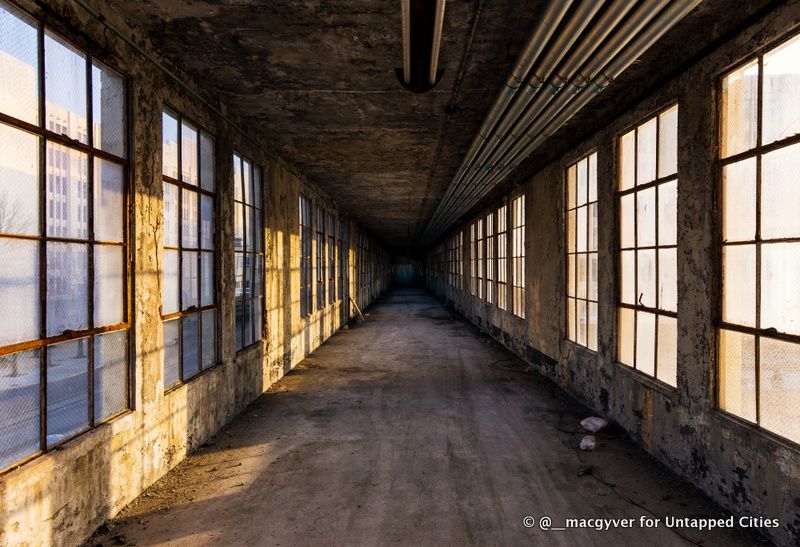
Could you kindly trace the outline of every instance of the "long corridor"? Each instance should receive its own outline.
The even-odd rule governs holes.
[[[408,289],[392,291],[369,309],[365,322],[338,333],[213,438],[134,502],[95,536],[89,544],[248,545],[634,545],[753,545],[762,542],[757,536],[735,536],[733,531],[668,530],[664,524],[664,516],[720,517],[724,513],[687,483],[680,481],[612,428],[599,435],[595,452],[582,452],[577,448],[582,435],[578,422],[591,413],[464,320],[451,314],[426,292]],[[553,527],[563,527],[566,518],[634,518],[632,529],[543,531],[538,524],[540,517],[551,517]],[[658,528],[641,529],[641,516],[662,519]],[[538,519],[534,529],[522,525],[526,515]]]

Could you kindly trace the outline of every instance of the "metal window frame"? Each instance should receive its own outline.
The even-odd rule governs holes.
[[[312,243],[311,239],[312,221],[312,203],[310,199],[301,193],[299,196],[299,209],[300,217],[299,221],[300,241],[300,293],[301,317],[309,317],[312,313],[312,307],[313,299],[311,282],[312,280]]]
[[[565,214],[564,219],[566,248],[565,275],[565,284],[567,286],[570,274],[569,257],[573,257],[573,275],[574,285],[573,290],[574,296],[570,296],[568,287],[566,287],[565,299],[567,308],[565,315],[565,339],[589,350],[594,352],[598,351],[599,340],[595,340],[595,349],[591,348],[589,344],[589,305],[592,303],[599,308],[599,296],[598,277],[595,278],[596,299],[589,299],[590,289],[590,277],[589,273],[591,266],[590,260],[592,255],[598,256],[598,274],[599,272],[599,247],[590,252],[590,245],[591,237],[589,208],[593,203],[599,215],[599,192],[596,192],[595,201],[589,201],[589,185],[591,165],[590,158],[598,154],[597,149],[592,149],[568,165],[563,171]],[[586,233],[586,250],[582,252],[577,250],[577,219],[578,211],[582,208],[586,208],[587,212]],[[577,195],[578,165],[586,159],[586,179],[587,183],[586,203],[578,205]],[[586,256],[587,271],[586,276],[585,298],[579,298],[578,293],[578,258],[581,254]],[[578,301],[583,301],[585,305],[587,332],[587,343],[583,344],[577,340],[578,327],[579,323],[578,306]],[[570,208],[569,197],[569,171],[575,167],[576,196],[575,206]],[[571,212],[575,212],[575,223],[576,239],[574,252],[569,250],[569,216]],[[575,307],[574,312],[574,338],[570,338],[569,309],[571,299]],[[597,173],[595,172],[595,179],[598,184]],[[597,158],[595,164],[595,170],[597,166]],[[598,227],[597,222],[594,229]]]
[[[33,124],[0,112],[0,122],[13,129],[32,134],[37,138],[38,158],[37,172],[38,186],[38,235],[0,234],[5,239],[32,241],[37,243],[39,287],[39,339],[0,346],[0,356],[31,350],[39,350],[39,418],[38,451],[0,470],[0,475],[57,448],[67,442],[133,409],[134,399],[133,342],[132,308],[133,304],[132,291],[134,265],[130,242],[133,181],[131,163],[132,122],[131,97],[132,87],[130,77],[101,60],[40,20],[13,4],[3,3],[11,13],[33,27],[36,32],[37,58],[37,123]],[[56,343],[87,339],[87,426],[52,444],[47,444],[47,421],[48,347]],[[86,144],[47,129],[45,53],[45,38],[48,34],[77,52],[84,58],[85,70],[87,122]],[[87,313],[87,328],[79,331],[65,331],[58,335],[47,337],[47,246],[48,242],[81,244],[86,247],[87,257],[86,267],[87,277],[86,299]],[[87,236],[83,239],[47,235],[47,152],[48,142],[86,154]],[[100,420],[95,419],[94,347],[96,336],[106,333],[126,331],[126,399],[124,409]],[[92,68],[96,63],[121,78],[124,95],[122,106],[123,116],[124,156],[120,157],[95,147],[94,137]],[[94,327],[94,253],[96,245],[121,247],[123,251],[123,323]],[[95,157],[119,165],[123,172],[122,242],[113,242],[95,239],[94,210],[94,163]]]
[[[716,231],[715,235],[718,251],[716,255],[716,276],[718,291],[716,318],[715,370],[713,375],[715,383],[713,396],[715,410],[737,421],[756,428],[759,433],[767,434],[796,449],[800,443],[761,426],[761,338],[767,338],[800,345],[800,336],[761,326],[761,264],[762,248],[764,244],[786,243],[800,243],[800,237],[763,238],[761,234],[762,207],[761,202],[762,176],[762,159],[765,155],[800,143],[800,134],[763,144],[763,113],[764,57],[800,35],[796,29],[778,39],[758,49],[752,54],[724,69],[716,78],[715,91],[721,96],[724,78],[756,60],[758,71],[757,96],[756,145],[752,148],[723,158],[721,144],[718,148],[715,186],[717,201],[721,206],[716,208]],[[722,407],[720,393],[722,366],[721,334],[722,329],[752,336],[754,341],[755,407],[755,422]],[[724,167],[749,159],[755,159],[756,165],[755,238],[750,240],[726,242],[724,238]],[[756,279],[755,294],[755,327],[725,322],[723,314],[725,282],[723,272],[724,262],[723,253],[726,248],[754,244],[756,257],[755,274]],[[718,99],[716,106],[717,139],[721,140],[724,121],[722,101]]]
[[[496,299],[495,294],[495,283],[497,263],[495,249],[497,242],[495,235],[496,225],[496,217],[494,209],[490,209],[488,213],[486,213],[484,221],[485,257],[485,268],[484,266],[485,282],[484,295],[487,303],[494,304]]]
[[[674,174],[659,177],[661,143],[660,132],[661,116],[674,107],[678,108],[678,117],[680,117],[680,108],[678,99],[673,99],[619,132],[615,137],[617,158],[621,157],[623,137],[634,130],[633,162],[634,166],[634,175],[633,186],[625,190],[619,190],[622,174],[621,169],[617,165],[615,199],[616,207],[618,212],[616,224],[617,238],[617,292],[615,360],[619,365],[636,372],[670,390],[677,390],[677,385],[673,386],[658,378],[658,320],[660,316],[671,317],[677,321],[678,313],[660,308],[658,284],[660,277],[659,250],[678,249],[677,236],[675,245],[659,245],[659,209],[658,190],[660,186],[675,181],[679,181],[680,173],[678,165]],[[634,251],[634,292],[638,295],[637,302],[641,299],[638,288],[638,254],[640,250],[655,250],[656,306],[652,307],[636,304],[623,303],[621,291],[623,274],[622,263],[622,251]],[[655,179],[644,184],[638,185],[638,137],[639,129],[652,120],[656,121]],[[655,318],[653,365],[653,375],[642,371],[638,366],[636,354],[638,311],[654,314]],[[638,246],[638,207],[636,201],[636,193],[651,188],[656,190],[655,227],[655,246]],[[633,329],[633,365],[622,363],[620,357],[620,312],[622,308],[632,310],[634,314]],[[628,195],[634,195],[634,247],[621,247],[622,199]]]
[[[178,179],[163,174],[163,164],[161,174],[162,184],[167,183],[175,186],[178,190],[177,208],[178,238],[176,247],[164,245],[164,250],[178,251],[178,311],[164,314],[160,305],[159,312],[162,323],[177,319],[179,328],[179,380],[165,387],[165,393],[177,388],[208,370],[220,364],[219,353],[219,312],[218,308],[219,290],[218,279],[219,265],[217,217],[219,185],[214,171],[213,191],[203,190],[201,176],[202,167],[201,136],[203,132],[214,143],[213,160],[216,166],[217,139],[213,134],[207,131],[194,120],[180,114],[178,109],[173,108],[165,102],[161,110],[163,119],[165,113],[177,121],[177,152],[178,160],[177,169]],[[202,225],[201,198],[204,195],[212,198],[214,208],[212,222],[214,229],[212,254],[214,303],[206,306],[200,305],[202,288],[200,276],[203,252],[210,252],[202,249],[200,244]],[[198,371],[190,378],[185,377],[183,362],[183,316],[198,314]],[[183,157],[182,129],[184,122],[197,130],[197,150],[198,184],[194,185],[183,181],[181,172]],[[183,289],[183,250],[190,252],[195,252],[197,256],[198,283],[197,306],[191,306],[184,310],[182,301]],[[192,248],[183,246],[183,191],[197,192],[197,223],[198,247]],[[213,309],[215,325],[214,364],[204,368],[202,362],[203,333],[202,314]],[[161,142],[163,159],[163,133]]]
[[[326,212],[324,208],[320,205],[316,205],[314,212],[315,212],[314,226],[315,232],[315,245],[316,249],[315,262],[316,284],[316,311],[325,309],[327,300],[326,283],[326,252],[327,240],[325,232]]]
[[[265,319],[266,314],[265,303],[265,284],[266,264],[264,258],[265,239],[264,234],[265,213],[264,204],[266,196],[264,191],[266,172],[262,166],[243,154],[233,151],[232,156],[233,161],[238,157],[241,163],[240,170],[242,174],[242,189],[241,200],[237,200],[234,193],[234,210],[238,203],[243,206],[243,236],[242,251],[234,249],[234,277],[235,275],[235,263],[237,255],[242,255],[243,261],[243,276],[246,280],[247,266],[247,258],[251,255],[254,266],[260,258],[261,269],[259,282],[260,294],[254,295],[252,289],[255,285],[254,280],[251,284],[251,294],[248,298],[243,291],[242,302],[242,317],[241,334],[242,346],[236,348],[238,354],[258,345],[264,340],[266,324]],[[252,334],[253,338],[250,344],[245,344],[245,327],[248,323],[244,319],[244,310],[248,309],[252,311],[254,302],[261,300],[261,331],[256,332],[255,326],[251,320]],[[243,167],[245,162],[249,162],[251,169],[251,176],[254,194],[255,190],[255,172],[257,168],[261,174],[260,181],[260,203],[255,200],[255,195],[250,196],[252,203],[247,203],[244,190],[244,171]],[[260,225],[254,227],[254,233],[261,233],[261,244],[259,250],[253,246],[252,250],[248,250],[248,226],[249,208],[260,213]],[[236,326],[235,299],[234,294],[234,326]],[[234,165],[233,173],[235,178],[236,169]],[[250,306],[244,306],[247,300]],[[243,280],[243,290],[246,285]],[[233,184],[237,184],[236,179]]]
[[[336,285],[337,281],[336,260],[336,249],[337,217],[330,211],[326,211],[327,260],[328,288],[327,300],[328,305],[333,305],[337,300],[337,296]]]
[[[525,319],[525,274],[524,270],[525,254],[525,234],[526,224],[525,220],[526,208],[526,197],[524,192],[513,196],[509,200],[511,212],[511,225],[510,229],[512,244],[511,262],[512,314],[518,318]],[[520,309],[517,309],[518,301],[517,296],[518,292],[520,296],[519,303]],[[515,205],[519,203],[519,211]]]
[[[498,308],[504,311],[509,311],[508,300],[509,280],[508,270],[510,262],[508,258],[508,252],[510,238],[508,237],[509,229],[509,219],[508,219],[510,207],[505,198],[501,205],[497,207],[496,213],[497,231],[496,229],[497,249],[498,253],[497,260],[497,304]]]

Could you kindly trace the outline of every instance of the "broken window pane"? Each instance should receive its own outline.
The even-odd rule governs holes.
[[[0,83],[0,112],[32,124],[38,124],[38,99],[39,95],[38,72],[38,43],[36,25],[19,11],[3,3],[0,7],[0,73],[5,76]]]
[[[39,235],[39,137],[0,123],[0,234],[31,235]],[[2,8],[0,8],[0,17],[2,17]]]
[[[722,81],[721,104],[721,112],[722,116],[720,145],[721,149],[721,156],[725,158],[755,148],[757,140],[758,91],[758,62],[754,61],[727,75]]]
[[[723,247],[723,321],[730,323],[755,327],[756,297],[756,245],[730,245]]]
[[[51,446],[83,430],[89,425],[88,404],[88,354],[89,338],[83,338],[47,346],[47,445]]]
[[[45,58],[45,91],[47,100],[45,105],[47,120],[46,128],[56,133],[65,135],[84,144],[88,144],[87,90],[86,77],[87,66],[85,56],[49,32],[46,32],[44,48]]]
[[[750,241],[755,239],[756,231],[756,158],[751,158],[723,167],[723,241]]]

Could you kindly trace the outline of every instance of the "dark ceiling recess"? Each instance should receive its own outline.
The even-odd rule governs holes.
[[[438,68],[438,62],[441,43],[445,4],[445,0],[401,0],[403,33],[403,67],[395,70],[399,81],[403,87],[415,93],[424,93],[434,88],[442,78],[444,70]]]

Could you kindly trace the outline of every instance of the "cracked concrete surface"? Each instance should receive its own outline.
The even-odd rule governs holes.
[[[449,313],[431,296],[417,289],[395,290],[370,308],[366,323],[339,332],[207,443],[106,525],[88,544],[167,545],[508,545],[520,544],[589,545],[756,545],[763,541],[758,536],[729,530],[705,531],[657,529],[541,531],[522,527],[525,515],[551,516],[556,527],[568,517],[721,516],[724,512],[691,486],[677,478],[613,428],[599,434],[597,451],[587,454],[576,449],[583,434],[578,423],[589,411],[467,322]]]

